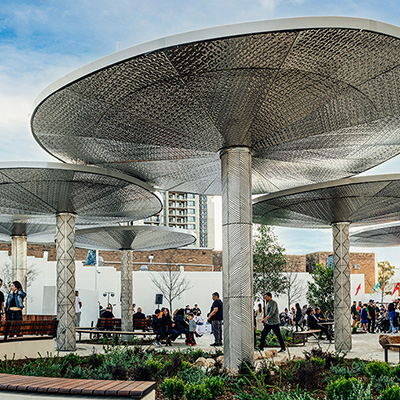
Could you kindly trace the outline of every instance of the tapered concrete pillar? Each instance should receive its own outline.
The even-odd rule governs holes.
[[[57,221],[56,240],[57,268],[57,318],[59,322],[57,334],[57,350],[66,351],[72,351],[76,350],[75,315],[75,215],[70,213],[61,213],[56,216]]]
[[[26,236],[12,236],[11,246],[12,260],[12,281],[19,281],[22,285],[25,292],[27,288],[27,283],[26,279],[27,273],[27,240]]]
[[[349,222],[337,222],[332,225],[333,243],[334,286],[334,308],[335,330],[335,351],[346,353],[351,350],[352,346],[351,308],[351,298],[350,261]]]
[[[132,267],[133,259],[132,250],[121,250],[121,325],[122,331],[132,331],[133,327],[132,308],[133,303],[132,290]],[[131,338],[130,335],[122,336],[122,340],[127,341]]]
[[[250,149],[246,147],[235,147],[222,150],[220,156],[221,160],[223,247],[223,275],[224,327],[224,365],[231,370],[236,369],[242,360],[254,361],[253,280],[252,247],[252,213],[251,190],[251,156]]]

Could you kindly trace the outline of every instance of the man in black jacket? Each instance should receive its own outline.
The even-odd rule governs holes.
[[[331,337],[328,330],[325,326],[319,324],[318,322],[319,322],[315,316],[315,310],[310,308],[306,310],[307,318],[307,324],[309,329],[312,330],[321,330],[321,337],[323,332],[326,335],[328,340],[331,341]]]
[[[215,291],[212,295],[213,303],[210,312],[208,316],[208,322],[212,323],[212,328],[214,336],[214,343],[210,346],[222,346],[222,332],[223,310],[223,304],[219,297],[219,293]]]

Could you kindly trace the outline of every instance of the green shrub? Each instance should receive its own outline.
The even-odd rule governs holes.
[[[367,374],[371,377],[379,377],[383,375],[389,375],[391,371],[390,372],[391,368],[387,363],[379,361],[375,361],[370,363],[366,366]]]
[[[354,375],[353,371],[348,368],[349,367],[343,366],[331,366],[330,371],[331,371],[333,375],[332,380],[334,380],[334,381],[342,377],[346,378],[347,379],[353,377]]]
[[[400,380],[400,364],[399,364],[394,367],[393,367],[391,371],[391,375]]]
[[[204,384],[186,384],[185,387],[184,391],[185,397],[186,400],[211,400],[212,396],[210,390],[206,388]]]
[[[219,377],[212,377],[208,378],[205,378],[204,383],[206,389],[209,390],[210,394],[211,394],[211,398],[215,399],[214,398],[222,395],[225,391],[225,385],[223,380]]]
[[[359,359],[354,359],[354,360],[351,367],[354,375],[360,375],[365,376],[367,373],[366,366],[366,362],[363,361]]]
[[[382,375],[380,376],[372,379],[373,381],[373,385],[378,393],[392,386],[396,385],[396,384],[395,380],[391,377],[386,375]]]
[[[326,392],[326,396],[327,400],[361,400],[359,399],[368,400],[372,399],[370,384],[366,387],[359,381],[355,378],[341,378],[328,384]]]
[[[74,367],[72,366],[68,366],[68,367],[65,374],[65,378],[78,379],[87,379],[92,377],[88,376],[88,372],[87,369],[83,368],[79,365]]]
[[[161,389],[165,395],[168,399],[169,400],[179,400],[183,398],[185,391],[185,387],[184,382],[180,379],[179,379],[175,377],[173,378],[168,378],[163,381],[161,385]]]
[[[298,390],[280,391],[275,393],[271,395],[270,395],[269,399],[272,400],[315,400],[317,399],[310,394],[310,393],[297,389]]]
[[[150,368],[154,376],[160,373],[164,367],[164,364],[160,361],[153,358],[146,361],[146,365]]]
[[[400,398],[400,387],[398,386],[393,386],[384,390],[383,390],[378,398],[378,400],[399,400]]]

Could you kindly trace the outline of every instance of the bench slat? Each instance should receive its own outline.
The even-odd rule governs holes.
[[[98,395],[133,397],[142,397],[150,391],[155,388],[155,382],[137,381],[120,381],[98,380],[76,379],[26,376],[7,374],[0,374],[0,389],[5,390],[11,390],[35,392],[41,392],[65,394]]]

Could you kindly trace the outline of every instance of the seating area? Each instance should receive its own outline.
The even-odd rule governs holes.
[[[80,379],[55,378],[49,377],[46,378],[40,377],[6,374],[0,374],[0,390],[17,391],[39,393],[66,394],[76,395],[95,396],[110,396],[127,397],[137,399],[151,400],[155,398],[154,391],[157,383],[146,381],[118,381],[102,380]]]
[[[56,337],[58,322],[57,320],[32,320],[30,321],[2,321],[0,324],[0,336],[2,336],[2,341],[14,340],[47,339]]]

